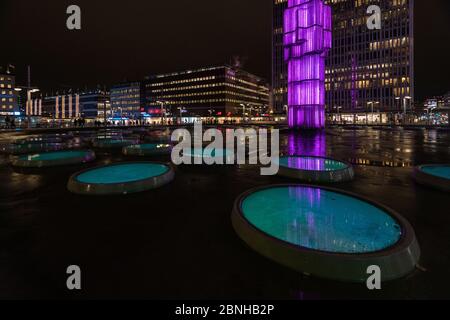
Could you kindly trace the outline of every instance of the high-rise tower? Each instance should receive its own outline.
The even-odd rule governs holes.
[[[386,115],[403,112],[406,105],[408,109],[414,98],[414,0],[325,0],[324,2],[332,7],[333,33],[332,47],[326,60],[326,74],[325,81],[326,95],[325,102],[326,108],[331,114],[335,112],[361,114],[364,119],[366,113],[372,111]],[[273,15],[273,75],[272,80],[274,105],[277,111],[282,111],[287,104],[287,65],[284,60],[283,45],[283,13],[288,7],[288,0],[274,0]],[[381,29],[370,30],[367,25],[368,18],[372,15],[366,11],[372,5],[378,5],[381,10]]]
[[[331,7],[324,4],[323,0],[288,0],[288,6],[284,14],[284,54],[288,70],[287,78],[288,82],[288,114],[289,126],[293,128],[316,129],[325,127],[325,59],[331,47],[332,41],[332,30]]]

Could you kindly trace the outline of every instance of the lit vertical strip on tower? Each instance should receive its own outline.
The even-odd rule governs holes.
[[[73,101],[72,94],[70,94],[69,97],[69,103],[68,101],[69,107],[69,118],[73,118],[73,113],[72,115],[73,107],[72,105]]]
[[[332,26],[331,7],[324,4],[322,0],[288,0],[288,7],[284,14],[284,54],[288,67],[288,111],[289,127],[294,128],[317,129],[325,127],[325,59],[331,47],[332,39]]]
[[[79,117],[80,113],[79,104],[80,100],[79,102],[79,96],[77,93],[75,100],[75,117]]]
[[[58,119],[59,117],[59,96],[56,96],[55,109],[55,119]]]
[[[62,99],[61,102],[61,118],[64,119],[66,118],[65,107],[66,107],[65,102],[66,97],[64,94],[61,99]]]
[[[27,90],[27,94],[26,109],[26,115],[29,116],[32,114],[32,108],[31,95],[31,91],[29,90]]]

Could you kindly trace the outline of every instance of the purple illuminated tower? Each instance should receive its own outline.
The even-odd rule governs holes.
[[[331,47],[332,37],[332,28],[331,7],[324,4],[322,0],[288,0],[288,7],[284,14],[284,51],[285,59],[288,65],[288,119],[290,128],[319,129],[325,127],[325,59]]]

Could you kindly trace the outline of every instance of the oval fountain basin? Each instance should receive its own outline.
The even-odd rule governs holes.
[[[82,194],[95,194],[99,195],[116,194],[124,194],[140,192],[156,188],[166,184],[173,180],[174,176],[173,168],[168,165],[160,163],[144,162],[135,162],[133,163],[121,163],[99,167],[83,171],[75,174],[70,178],[68,186],[69,190],[75,193]]]
[[[19,157],[12,162],[13,166],[22,167],[31,167],[35,168],[77,164],[82,163],[86,163],[95,160],[95,153],[92,151],[77,151],[66,151],[52,152],[36,154],[32,154]]]
[[[424,165],[416,167],[414,173],[415,180],[420,184],[434,188],[446,192],[450,192],[450,164],[443,164],[439,165]]]
[[[199,159],[203,158],[204,162],[206,160],[211,160],[211,162],[214,158],[218,158],[223,159],[223,162],[226,163],[234,158],[234,155],[230,150],[226,149],[222,149],[218,148],[218,149],[196,148],[194,148],[187,152],[188,153],[183,153],[183,157],[184,156],[190,157],[194,159]]]
[[[420,169],[424,172],[430,175],[445,179],[450,180],[450,165],[431,165],[427,166],[424,166]]]
[[[349,181],[354,178],[354,172],[351,165],[341,161],[329,158],[308,156],[286,156],[280,157],[279,162],[280,168],[278,173],[279,175],[304,181],[318,183],[332,183]]]
[[[365,281],[367,277],[367,267],[374,265],[380,266],[384,273],[383,280],[389,280],[404,276],[413,270],[420,256],[420,250],[413,230],[407,221],[391,210],[380,205],[352,194],[328,188],[300,185],[280,185],[252,190],[239,197],[233,212],[233,226],[240,237],[251,247],[263,255],[298,271],[326,278],[349,281]],[[329,266],[339,266],[334,269]]]
[[[328,252],[345,253],[364,253],[380,251],[397,243],[401,236],[401,228],[389,214],[367,202],[342,194],[330,191],[307,187],[281,187],[259,191],[249,196],[242,202],[242,210],[245,218],[257,228],[274,237],[301,247]]]

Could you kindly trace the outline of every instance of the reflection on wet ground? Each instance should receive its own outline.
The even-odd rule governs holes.
[[[84,274],[83,291],[78,298],[227,298],[231,299],[248,298],[314,299],[343,298],[450,298],[448,271],[450,267],[450,219],[447,194],[416,185],[411,177],[413,165],[428,163],[450,163],[450,132],[424,131],[351,130],[331,129],[322,134],[281,133],[281,154],[326,156],[355,163],[355,180],[336,187],[375,199],[395,210],[408,219],[415,229],[422,248],[421,266],[427,271],[418,271],[404,279],[384,284],[381,292],[369,292],[364,285],[339,283],[301,275],[262,257],[245,246],[235,234],[231,225],[230,216],[234,200],[243,192],[254,187],[277,183],[296,182],[287,178],[260,176],[260,169],[252,166],[231,166],[224,168],[193,168],[185,165],[178,168],[174,182],[160,189],[124,197],[84,197],[69,193],[66,188],[68,177],[80,169],[119,161],[150,159],[169,162],[169,156],[146,158],[125,157],[117,153],[100,152],[96,162],[82,166],[61,167],[25,174],[10,168],[4,155],[0,159],[0,298],[74,298],[65,288],[66,267],[78,263]],[[153,138],[167,137],[166,130],[146,136]],[[0,134],[0,142],[11,139]]]

